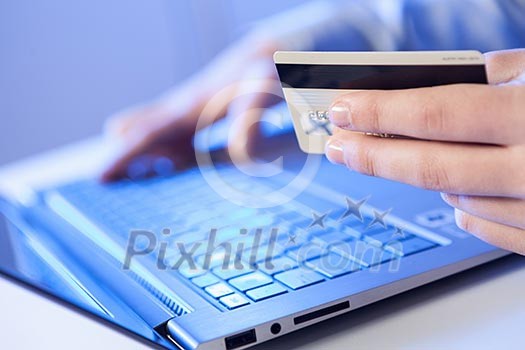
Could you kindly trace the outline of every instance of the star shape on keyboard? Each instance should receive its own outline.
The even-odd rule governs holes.
[[[404,230],[401,228],[397,226],[394,228],[395,230],[392,235],[392,238],[404,238],[405,236]]]
[[[370,228],[375,225],[378,224],[384,227],[385,228],[387,228],[385,221],[386,216],[390,213],[392,209],[388,209],[387,211],[381,212],[375,210],[373,211],[374,217],[367,227],[368,228]]]
[[[348,197],[345,197],[347,208],[344,213],[343,213],[339,219],[339,221],[343,221],[345,219],[350,216],[354,216],[360,220],[361,222],[363,221],[363,217],[361,211],[361,207],[367,202],[370,197],[371,196],[368,196],[358,201],[354,201]]]
[[[315,227],[316,226],[320,226],[321,228],[325,228],[324,220],[328,214],[329,212],[320,215],[314,212],[312,212],[313,221],[312,221],[308,227],[309,228]]]

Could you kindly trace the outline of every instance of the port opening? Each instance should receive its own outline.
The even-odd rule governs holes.
[[[271,325],[270,330],[272,334],[276,335],[280,333],[282,328],[280,323],[275,323]]]
[[[228,350],[232,350],[249,344],[254,343],[257,341],[256,336],[255,329],[250,329],[252,330],[247,331],[231,336],[225,338],[225,342],[226,348]]]
[[[345,301],[340,303],[323,308],[294,318],[294,325],[298,325],[333,313],[347,309],[351,306],[349,301]]]

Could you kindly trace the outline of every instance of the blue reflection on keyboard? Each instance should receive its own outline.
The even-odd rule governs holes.
[[[243,208],[227,201],[215,193],[200,176],[196,176],[197,169],[169,178],[158,178],[136,182],[129,180],[103,186],[94,181],[77,182],[59,188],[58,192],[96,224],[125,239],[133,229],[149,230],[160,236],[163,229],[168,228],[173,232],[169,239],[183,243],[186,248],[199,242],[204,243],[209,239],[211,227],[217,230],[214,245],[218,248],[208,257],[205,243],[196,248],[194,258],[196,268],[183,264],[176,270],[167,269],[165,273],[177,273],[206,295],[220,307],[227,311],[363,270],[436,247],[435,243],[407,231],[399,238],[393,228],[376,227],[368,229],[360,220],[349,218],[339,223],[337,211],[326,218],[324,228],[308,228],[312,220],[310,210],[294,203],[266,209]],[[278,228],[275,240],[271,243],[270,228]],[[225,255],[234,255],[234,261],[223,264]],[[256,232],[259,227],[264,233],[255,241]],[[167,257],[167,261],[172,262],[179,257],[175,254]],[[221,251],[225,246],[229,242],[232,252]],[[239,184],[249,178],[232,179]],[[246,186],[254,187],[259,186],[251,180]],[[208,267],[202,265],[207,261]]]

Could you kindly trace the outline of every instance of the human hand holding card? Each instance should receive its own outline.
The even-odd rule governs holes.
[[[301,149],[307,153],[323,154],[325,150],[326,141],[333,131],[333,126],[329,119],[329,107],[338,96],[360,90],[391,90],[427,87],[449,84],[465,83],[486,84],[487,80],[483,55],[476,51],[421,51],[419,52],[276,52],[274,58],[288,106],[294,122],[294,127]],[[377,133],[378,136],[391,136],[383,133]]]
[[[492,244],[525,255],[525,179],[523,175],[525,171],[525,50],[507,50],[482,55],[476,52],[396,53],[358,54],[350,53],[299,55],[276,57],[287,64],[300,56],[310,58],[309,68],[294,69],[294,74],[282,74],[292,70],[287,66],[278,66],[287,99],[293,116],[300,145],[304,151],[319,153],[325,151],[328,159],[360,173],[405,183],[426,189],[442,192],[443,199],[455,209],[456,223],[462,229]],[[333,123],[335,133],[331,136],[326,133],[307,134],[300,127],[308,116],[306,108],[325,108],[328,98],[322,101],[302,92],[304,87],[317,91],[327,87],[333,88],[328,123]],[[369,137],[367,133],[387,135],[404,135],[406,139]],[[295,104],[294,93],[306,97],[311,104]],[[384,57],[397,58],[404,64],[394,65]],[[361,63],[335,69],[344,61]],[[310,77],[317,79],[304,78],[312,69],[317,72]],[[319,78],[321,72],[325,73],[321,84]],[[487,63],[485,75],[484,57]]]

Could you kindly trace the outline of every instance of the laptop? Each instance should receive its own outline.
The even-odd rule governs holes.
[[[280,176],[254,178],[223,162],[209,169],[201,168],[144,180],[129,180],[107,185],[88,179],[41,191],[37,202],[25,207],[2,203],[2,258],[1,268],[3,272],[21,279],[164,348],[199,349],[241,349],[263,342],[497,258],[507,254],[461,231],[455,226],[452,210],[441,201],[439,194],[384,180],[363,176],[330,164],[320,156],[314,156],[318,167],[308,186],[292,200],[273,206],[239,205],[214,190],[207,179],[209,171],[248,193],[253,199],[288,185],[301,174],[308,157],[300,151],[291,134],[266,140],[269,149],[279,149],[283,155],[284,169]],[[131,232],[153,232],[157,240],[154,253],[134,256],[128,269],[123,268]],[[162,243],[181,242],[195,259],[195,269],[184,263],[174,269],[177,257],[167,253],[163,260],[168,267],[159,264],[158,256]],[[222,266],[224,250],[229,245],[242,266]],[[209,249],[206,245],[213,228],[216,233],[207,269],[198,268]],[[142,252],[153,244],[146,240],[146,244],[137,241],[132,245],[136,252]],[[273,239],[273,250],[267,249]]]
[[[244,349],[484,263],[508,254],[460,230],[455,224],[453,210],[445,204],[437,193],[385,180],[361,175],[330,163],[321,155],[303,153],[291,132],[261,139],[256,162],[239,168],[229,163],[221,147],[203,154],[197,167],[178,171],[159,161],[158,176],[149,178],[136,177],[105,185],[88,178],[41,190],[33,201],[16,204],[0,200],[0,271],[69,303],[160,348],[177,349]]]

